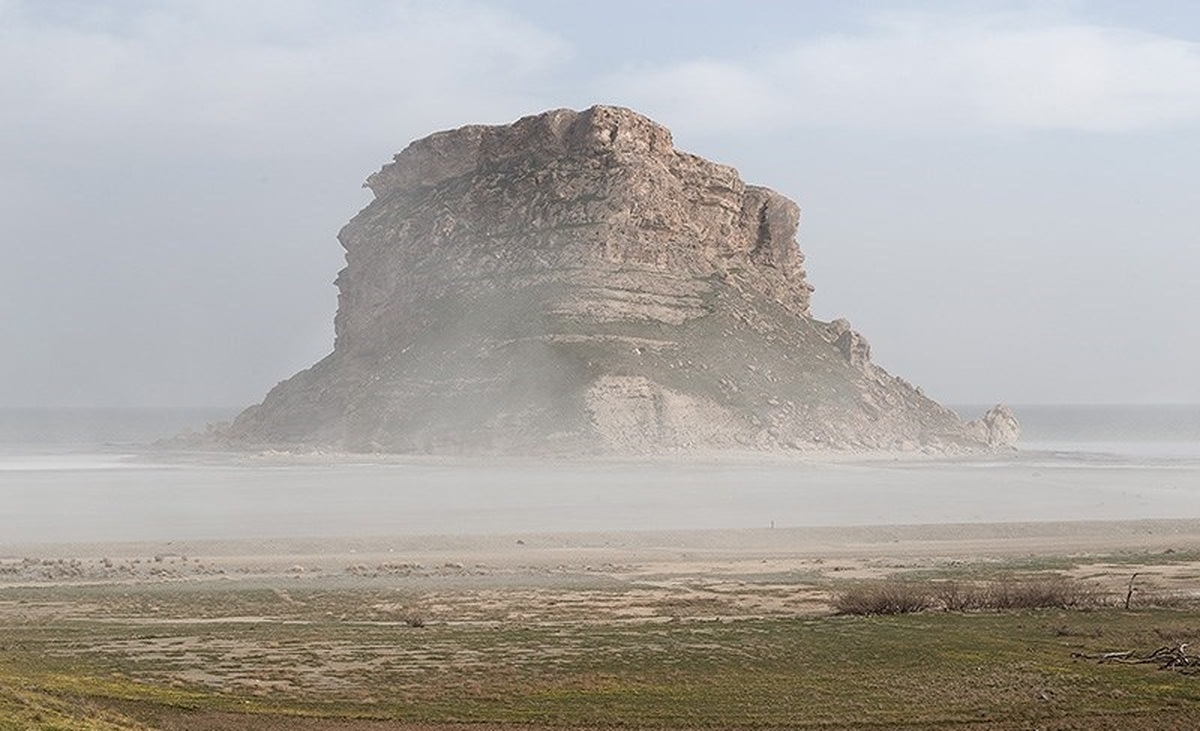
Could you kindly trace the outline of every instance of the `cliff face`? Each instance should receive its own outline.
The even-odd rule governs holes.
[[[227,434],[240,445],[317,445],[352,451],[619,454],[720,450],[800,450],[834,448],[957,450],[1001,446],[1011,441],[1004,413],[970,425],[871,363],[866,341],[843,321],[825,324],[812,319],[802,255],[795,239],[800,213],[795,203],[769,190],[744,184],[734,169],[674,149],[669,130],[627,109],[599,106],[584,111],[554,110],[503,126],[471,126],[435,134],[413,143],[366,181],[375,199],[340,232],[348,266],[338,275],[339,300],[334,353],[273,389],[262,404],[241,414]]]

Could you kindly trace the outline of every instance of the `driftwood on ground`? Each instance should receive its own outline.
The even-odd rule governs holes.
[[[1095,654],[1081,653],[1072,653],[1073,658],[1093,660],[1103,663],[1139,664],[1152,664],[1157,665],[1162,669],[1168,669],[1180,671],[1189,674],[1200,674],[1200,655],[1189,654],[1187,650],[1188,644],[1184,643],[1177,646],[1163,646],[1145,655],[1140,655],[1135,651],[1111,652]]]

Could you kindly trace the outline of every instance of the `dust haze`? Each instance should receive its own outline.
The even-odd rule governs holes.
[[[1200,4],[982,3],[609,2],[603,6],[531,0],[89,3],[0,2],[0,636],[0,723],[22,728],[380,729],[598,727],[940,727],[948,724],[1195,728],[1196,613],[1200,603],[1200,292],[1193,283],[1200,266]],[[715,161],[776,192],[698,178],[696,199],[745,223],[745,241],[700,241],[721,226],[689,218],[696,291],[647,295],[645,271],[616,283],[551,282],[557,331],[531,333],[545,302],[506,303],[495,285],[474,314],[415,303],[437,266],[396,273],[385,254],[405,227],[368,206],[406,211],[405,188],[363,191],[363,181],[413,140],[468,124],[498,125],[551,109],[548,127],[596,104],[619,117],[631,108],[670,128],[680,157],[646,166],[665,211],[685,208],[660,183],[679,168]],[[567,363],[576,370],[550,384],[589,405],[592,371],[611,366],[614,420],[599,433],[582,407],[523,435],[525,454],[571,440],[578,453],[536,458],[495,450],[455,456],[445,423],[487,446],[496,425],[533,423],[531,398],[490,393],[505,364]],[[679,349],[663,322],[590,326],[583,316],[650,303],[685,321],[721,297],[731,314]],[[441,248],[409,247],[416,261],[463,253],[459,208],[422,218]],[[353,353],[335,350],[335,314],[357,306],[349,332],[379,337]],[[912,589],[913,605],[851,610],[847,596]],[[792,199],[801,207],[797,251],[769,252]],[[753,359],[809,347],[793,381]],[[686,388],[699,382],[743,411],[700,409]],[[1051,586],[1039,605],[969,605],[962,597],[1019,597]],[[477,322],[496,323],[475,351],[454,346]],[[552,381],[532,366],[515,376],[533,394]],[[333,280],[348,263],[368,286],[338,289]],[[479,356],[535,339],[526,359]],[[649,363],[667,374],[662,388],[632,371]],[[395,345],[421,325],[427,333],[412,353]],[[714,432],[730,450],[688,449]],[[453,170],[434,143],[429,171]],[[788,300],[777,284],[816,286]],[[683,437],[660,450],[667,422]],[[350,403],[356,377],[369,397]],[[801,381],[821,388],[779,395]]]

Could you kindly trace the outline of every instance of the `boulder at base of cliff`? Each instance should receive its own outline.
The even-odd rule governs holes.
[[[1020,435],[1020,427],[1016,416],[1008,406],[1003,404],[998,404],[987,411],[982,419],[971,421],[968,425],[976,431],[985,442],[989,448],[998,450],[1003,449],[1015,448]]]

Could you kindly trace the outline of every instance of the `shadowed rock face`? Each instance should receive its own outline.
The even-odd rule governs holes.
[[[826,324],[810,318],[809,287],[796,237],[800,211],[793,202],[768,189],[744,184],[734,169],[674,149],[669,130],[627,109],[599,106],[580,112],[558,109],[502,126],[468,126],[415,141],[366,181],[376,198],[340,232],[348,266],[338,275],[339,300],[334,353],[284,382],[237,418],[225,436],[235,445],[320,446],[346,450],[431,453],[634,454],[735,450],[892,449],[960,450],[1004,446],[1014,438],[1015,423],[969,424],[871,363],[868,344],[843,319]]]

